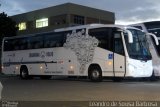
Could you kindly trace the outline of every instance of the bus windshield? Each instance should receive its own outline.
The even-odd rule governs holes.
[[[160,28],[156,28],[154,29],[148,29],[148,32],[151,33],[155,34],[158,38],[159,44],[160,42]],[[150,38],[152,39],[156,52],[158,53],[156,54],[160,56],[160,45],[156,45],[156,43],[153,37]]]
[[[126,45],[128,51],[129,57],[134,59],[145,60],[145,61],[147,60],[151,60],[151,55],[150,53],[148,44],[145,33],[142,32],[142,31],[134,29],[127,29],[132,33],[133,37],[133,43],[129,43],[128,40],[128,38],[127,33],[124,33]]]
[[[157,37],[160,37],[160,28],[154,28],[152,29],[148,29],[148,32],[151,33],[155,34]]]
[[[155,34],[158,38],[159,43],[160,41],[160,21],[154,21],[152,22],[148,22],[144,23],[145,26],[148,32],[151,33]],[[160,57],[160,45],[156,45],[155,40],[154,41],[153,37],[151,37],[153,44],[157,53],[157,55],[159,55]]]

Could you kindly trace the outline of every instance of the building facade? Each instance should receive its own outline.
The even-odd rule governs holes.
[[[107,11],[93,8],[75,4],[71,3],[67,3],[63,4],[51,7],[33,11],[13,16],[10,17],[15,21],[16,21],[17,25],[19,28],[18,34],[16,35],[23,35],[28,34],[45,32],[52,31],[55,29],[60,28],[72,26],[88,24],[95,23],[110,24],[114,24],[115,22],[115,14],[112,12]]]

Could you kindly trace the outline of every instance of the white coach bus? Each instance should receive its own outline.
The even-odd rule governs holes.
[[[154,72],[153,72],[152,77],[153,79],[157,79],[154,77],[160,77],[160,45],[157,45],[153,37],[149,37],[148,35],[149,46],[152,57],[153,63]],[[160,21],[151,21],[149,22],[140,23],[136,24],[130,25],[131,26],[138,28],[144,31],[145,32],[154,34],[157,38],[160,43]]]
[[[150,77],[153,71],[152,62],[152,58],[146,41],[146,37],[144,33],[136,28],[123,26],[114,25],[92,24],[90,25],[85,25],[74,27],[64,28],[55,30],[52,32],[15,37],[4,38],[3,42],[2,59],[2,72],[5,74],[13,74],[20,75],[21,79],[26,79],[30,76],[44,76],[49,77],[54,75],[77,76],[86,76],[93,81],[101,81],[103,77],[112,77],[117,80],[118,79],[126,77]]]

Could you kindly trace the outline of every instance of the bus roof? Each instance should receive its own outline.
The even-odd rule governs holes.
[[[119,28],[124,30],[128,28],[137,29],[137,28],[129,26],[121,25],[107,24],[87,24],[89,25],[84,25],[69,27],[57,29],[53,30],[56,32],[66,31],[78,29],[88,28],[88,29],[100,27],[112,27]]]
[[[89,24],[87,25],[82,25],[78,26],[68,27],[64,28],[56,29],[52,31],[39,33],[32,34],[17,36],[9,37],[5,37],[2,39],[6,39],[21,38],[30,36],[34,36],[39,34],[48,33],[57,32],[57,33],[62,31],[66,31],[80,29],[87,28],[88,29],[100,27],[112,27],[119,28],[123,30],[127,29],[128,28],[140,30],[134,27],[122,25],[107,24]]]
[[[155,24],[153,25],[158,24],[159,26],[160,22],[160,21],[145,21],[147,22],[142,22],[138,23],[130,24],[127,26],[133,25],[131,26],[141,25],[142,27],[143,24],[148,25],[152,24],[151,25]]]

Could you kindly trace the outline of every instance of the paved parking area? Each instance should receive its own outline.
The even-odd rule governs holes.
[[[97,82],[95,83],[90,81],[86,79],[68,79],[64,78],[47,80],[42,80],[38,78],[36,78],[29,80],[22,80],[18,77],[10,76],[2,76],[0,79],[4,87],[2,93],[2,100],[17,101],[140,101],[138,100],[145,101],[160,101],[160,81],[152,82],[148,81],[126,80],[122,82],[113,82],[109,80],[105,80],[102,82]]]

